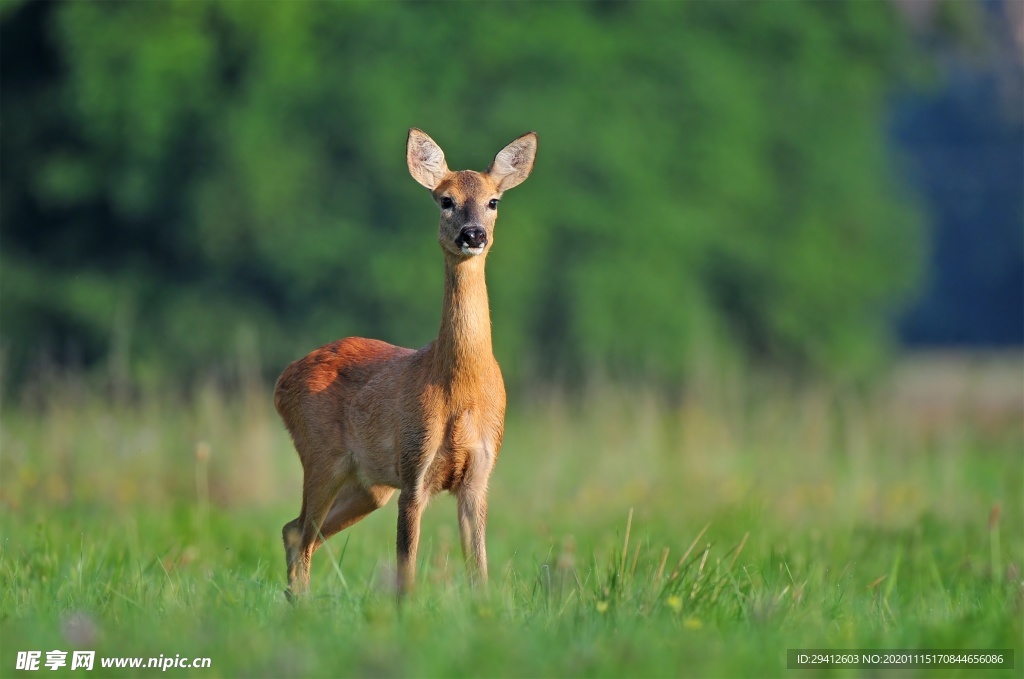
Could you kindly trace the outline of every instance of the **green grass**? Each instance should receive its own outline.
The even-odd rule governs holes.
[[[730,380],[674,405],[644,391],[603,389],[581,400],[546,396],[512,401],[505,445],[492,481],[489,541],[491,588],[475,595],[465,581],[451,497],[438,497],[426,511],[417,590],[399,609],[393,594],[395,502],[332,540],[314,558],[311,598],[295,608],[285,603],[280,527],[297,513],[301,475],[296,456],[259,386],[231,398],[210,387],[186,400],[152,394],[121,406],[73,381],[55,383],[3,411],[0,466],[0,676],[14,676],[18,650],[94,649],[98,656],[207,656],[210,669],[167,670],[177,676],[818,676],[829,673],[786,670],[788,648],[1014,648],[1016,670],[985,672],[984,676],[1021,676],[1024,538],[1024,447],[1019,406],[1008,411],[935,408],[931,401],[884,388],[863,397]],[[85,676],[150,676],[160,670],[96,670]],[[917,676],[977,676],[978,669],[913,672]],[[213,453],[206,464],[194,452],[200,441]],[[886,676],[875,669],[831,674]]]

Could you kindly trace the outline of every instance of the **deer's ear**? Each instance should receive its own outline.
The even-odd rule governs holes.
[[[529,176],[534,164],[537,150],[538,139],[536,132],[529,132],[512,141],[499,152],[486,172],[498,185],[500,191],[505,191],[519,185]]]
[[[415,180],[426,188],[433,190],[449,172],[441,149],[428,135],[416,128],[410,128],[407,142],[407,162],[410,173]]]

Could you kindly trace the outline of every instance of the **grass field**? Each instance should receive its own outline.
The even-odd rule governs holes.
[[[452,498],[440,497],[425,512],[418,589],[399,610],[392,590],[396,502],[331,540],[314,558],[311,597],[296,608],[285,603],[280,527],[298,513],[300,466],[263,386],[253,381],[230,396],[210,386],[186,398],[154,393],[118,399],[71,379],[50,379],[4,404],[0,429],[0,676],[32,676],[15,670],[17,651],[96,650],[95,670],[40,670],[47,675],[158,676],[161,669],[101,669],[100,657],[210,657],[210,668],[167,670],[176,676],[978,676],[979,670],[786,670],[789,648],[1013,648],[1015,670],[983,672],[986,677],[1023,676],[1024,440],[1020,358],[980,366],[948,360],[903,364],[894,377],[869,392],[848,393],[719,375],[676,403],[639,389],[594,388],[584,397],[517,396],[510,405],[505,445],[492,481],[489,541],[491,588],[475,595],[465,583]]]

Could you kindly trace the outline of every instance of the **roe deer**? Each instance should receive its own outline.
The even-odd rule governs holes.
[[[531,131],[503,147],[485,172],[449,171],[442,150],[429,136],[414,127],[407,138],[407,164],[413,178],[428,189],[440,208],[439,240],[445,261],[443,312],[437,339],[416,352],[376,340],[351,337],[324,346],[286,367],[276,383],[273,402],[292,437],[305,473],[300,516],[283,527],[290,600],[308,590],[311,557],[323,541],[382,507],[399,488],[397,547],[399,595],[413,586],[422,510],[431,497],[445,489],[456,495],[461,543],[471,582],[486,583],[485,529],[487,483],[502,443],[506,398],[500,369],[493,355],[484,266],[493,238],[497,207],[503,192],[522,183],[533,170],[538,137]]]

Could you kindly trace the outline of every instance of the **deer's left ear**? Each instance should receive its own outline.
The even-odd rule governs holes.
[[[538,141],[537,134],[531,131],[513,140],[498,153],[487,170],[487,174],[498,184],[499,190],[503,192],[520,184],[529,176],[535,161]]]

